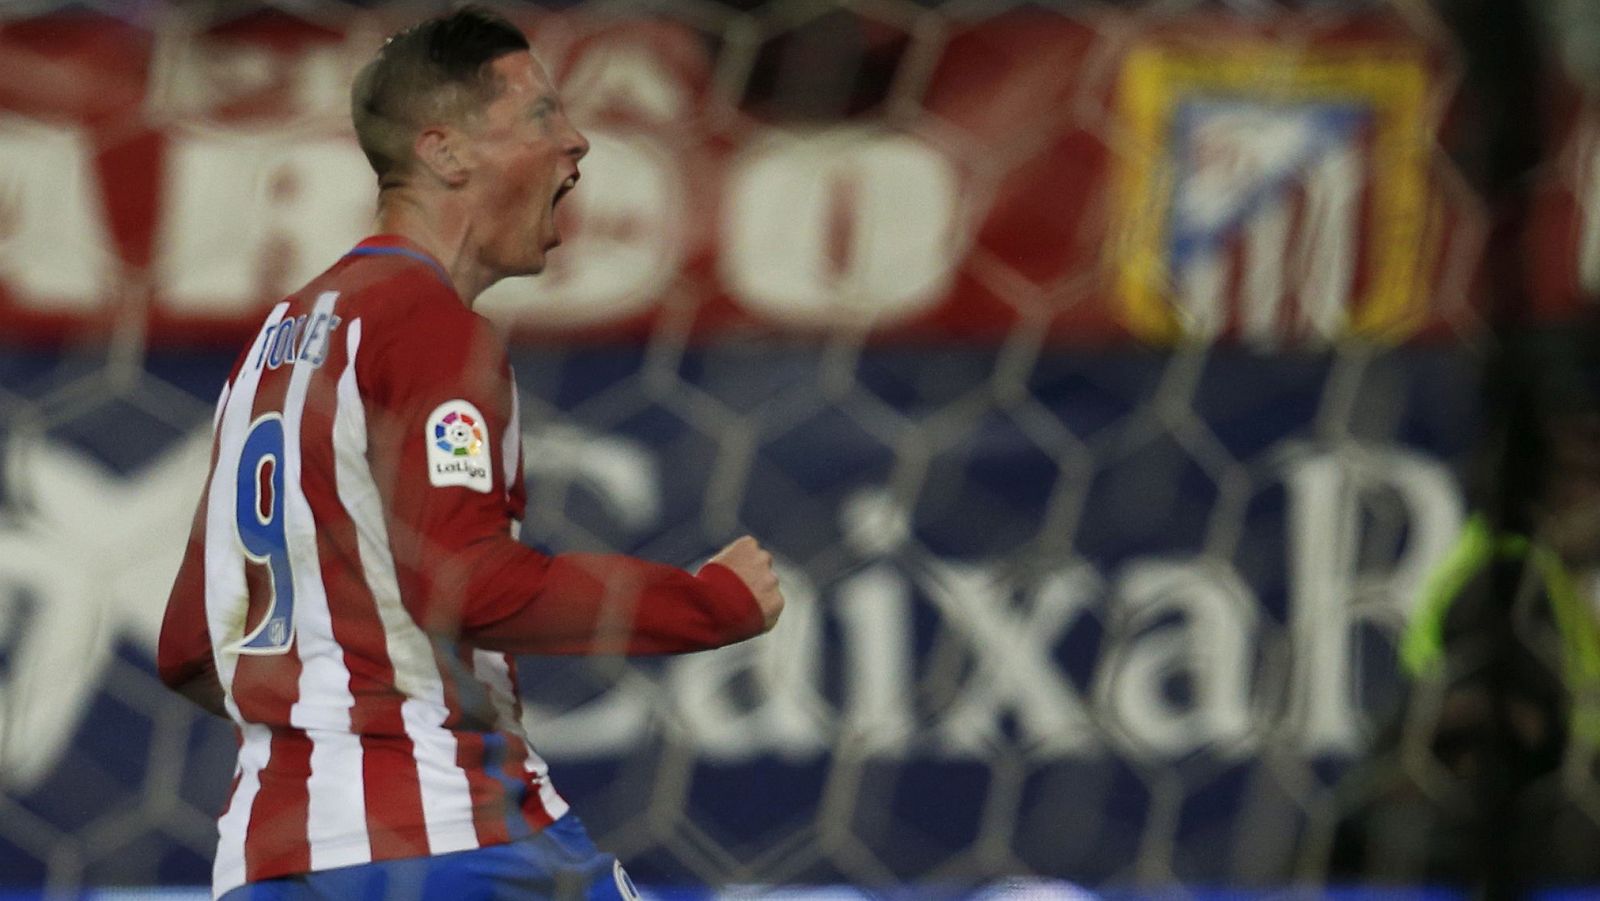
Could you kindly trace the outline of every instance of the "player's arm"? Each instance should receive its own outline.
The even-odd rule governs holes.
[[[402,600],[419,623],[434,633],[457,634],[482,647],[516,653],[677,653],[718,647],[751,637],[769,628],[781,603],[767,556],[751,541],[726,550],[697,573],[622,555],[573,554],[546,556],[512,538],[503,443],[513,390],[499,341],[481,320],[464,310],[441,310],[438,304],[416,315],[427,319],[422,328],[414,319],[375,335],[370,354],[364,337],[357,377],[369,406],[370,459],[383,493]],[[450,431],[470,418],[482,429],[482,435]]]
[[[161,679],[167,686],[209,712],[222,717],[228,717],[223,700],[223,692],[216,672],[205,612],[203,533],[205,522],[205,504],[202,500],[193,525],[186,551],[166,607],[158,643],[158,669]]]
[[[501,617],[487,607],[475,609],[472,618],[463,624],[463,634],[477,646],[514,653],[572,654],[587,653],[663,654],[710,649],[741,641],[772,629],[784,603],[769,553],[748,535],[728,545],[694,575],[676,568],[618,555],[569,554],[551,557],[536,594],[519,603],[511,591],[512,608]]]

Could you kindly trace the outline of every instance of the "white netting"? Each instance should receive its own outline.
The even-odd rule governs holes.
[[[780,556],[790,607],[778,631],[757,643],[679,661],[529,662],[530,729],[597,839],[649,883],[977,883],[1018,875],[1114,884],[1273,885],[1327,880],[1341,825],[1397,774],[1433,788],[1433,804],[1459,790],[1424,738],[1441,713],[1436,686],[1410,695],[1412,737],[1346,779],[1408,694],[1393,651],[1424,576],[1450,548],[1467,513],[1461,474],[1481,416],[1470,291],[1484,231],[1482,211],[1437,145],[1456,70],[1448,38],[1418,3],[943,4],[838,1],[761,5],[591,3],[525,16],[595,149],[573,204],[579,232],[543,282],[500,288],[490,307],[516,329],[531,501],[526,538],[557,550],[616,549],[684,565],[747,530]],[[196,883],[207,878],[214,815],[231,773],[232,734],[163,690],[150,671],[156,626],[205,463],[212,397],[260,300],[297,287],[366,229],[368,180],[344,128],[344,84],[383,34],[433,8],[305,3],[13,6],[0,33],[0,275],[7,287],[0,366],[0,781],[0,886]],[[1399,850],[1400,864],[1354,864],[1407,881],[1436,875]],[[107,182],[121,172],[152,178],[147,190]]]

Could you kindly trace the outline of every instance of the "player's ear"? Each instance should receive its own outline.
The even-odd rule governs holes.
[[[441,125],[426,127],[418,134],[413,147],[419,166],[449,187],[460,187],[467,179],[465,137],[461,132],[448,126]]]

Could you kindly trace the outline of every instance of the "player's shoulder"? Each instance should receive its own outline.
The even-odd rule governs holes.
[[[411,321],[419,317],[447,322],[458,321],[471,314],[454,290],[440,275],[424,264],[404,258],[378,257],[347,257],[325,275],[320,286],[314,282],[307,290],[338,291],[341,297],[340,306],[353,314],[383,320]]]
[[[476,343],[497,340],[498,334],[486,319],[470,309],[434,265],[410,256],[391,255],[349,256],[306,290],[340,292],[339,310],[345,321],[361,320],[364,339],[428,344],[456,340],[470,340]]]
[[[494,368],[505,359],[504,337],[486,318],[471,310],[428,257],[412,254],[351,254],[306,288],[306,292],[339,291],[338,312],[347,329],[359,322],[360,336],[359,370],[366,378],[402,383],[427,373],[478,371],[484,366]]]

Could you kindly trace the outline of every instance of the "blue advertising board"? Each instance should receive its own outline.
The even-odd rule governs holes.
[[[1335,787],[1406,692],[1393,649],[1421,579],[1454,539],[1466,512],[1460,474],[1479,415],[1474,365],[1461,351],[1425,348],[1266,356],[1226,347],[1175,353],[727,343],[710,348],[523,348],[512,355],[522,396],[529,509],[523,538],[548,550],[617,550],[689,566],[748,531],[775,552],[790,607],[772,635],[725,650],[675,659],[525,659],[520,669],[531,732],[574,809],[645,885],[974,883],[1016,873],[1088,884],[1280,885],[1318,872],[1314,856],[1345,813]],[[204,472],[212,399],[231,361],[220,355],[152,353],[141,367],[11,351],[0,357],[0,682],[0,886],[205,884],[212,826],[232,776],[232,731],[166,692],[152,674],[155,629]]]

